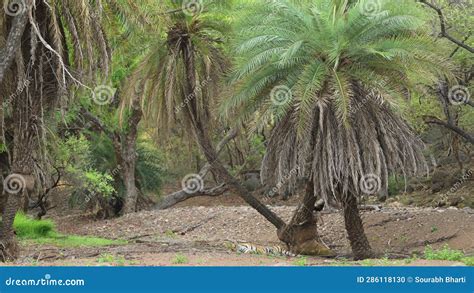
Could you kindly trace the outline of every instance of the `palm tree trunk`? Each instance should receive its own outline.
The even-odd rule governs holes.
[[[348,194],[342,202],[345,226],[353,253],[355,260],[359,260],[373,257],[374,255],[372,249],[366,236],[364,230],[363,224],[360,215],[357,203],[356,197],[352,194]]]
[[[19,194],[6,194],[7,198],[7,201],[2,214],[2,223],[0,233],[0,261],[2,262],[13,261],[18,257],[19,253],[19,246],[17,241],[15,237],[15,233],[13,228],[13,224],[16,213],[20,205],[21,198]]]
[[[206,126],[206,122],[200,115],[199,117],[195,99],[191,99],[186,105],[186,114],[193,127],[193,132],[200,147],[211,167],[216,175],[221,180],[233,190],[248,204],[255,209],[278,229],[282,228],[286,223],[267,207],[247,191],[227,170],[220,161],[216,150],[213,145]],[[186,90],[185,97],[194,96],[196,87],[195,63],[194,58],[194,50],[190,39],[183,43],[183,54],[186,73]]]

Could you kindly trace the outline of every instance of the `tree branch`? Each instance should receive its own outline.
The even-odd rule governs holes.
[[[442,10],[434,4],[427,2],[427,0],[419,0],[417,1],[427,6],[436,11],[437,14],[440,21],[440,36],[445,38],[454,43],[458,46],[472,53],[474,53],[474,48],[456,39],[449,34],[446,29],[446,23]]]
[[[457,126],[451,124],[441,120],[433,116],[425,116],[424,119],[425,123],[432,124],[440,125],[451,130],[459,135],[472,144],[474,144],[474,137],[470,134],[463,130]]]

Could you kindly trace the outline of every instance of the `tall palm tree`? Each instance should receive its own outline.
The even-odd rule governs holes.
[[[372,256],[372,250],[365,235],[357,204],[357,197],[363,193],[373,193],[384,187],[390,172],[406,174],[426,170],[422,151],[423,145],[397,111],[396,104],[412,91],[422,90],[423,85],[435,82],[450,66],[436,48],[441,46],[423,32],[424,16],[412,1],[367,1],[328,0],[312,1],[271,0],[262,5],[254,5],[239,25],[239,37],[236,45],[237,65],[233,78],[238,89],[236,94],[224,102],[224,110],[240,113],[240,119],[252,119],[256,124],[268,120],[276,121],[262,165],[262,180],[267,184],[288,183],[285,177],[295,169],[298,177],[306,178],[308,184],[303,202],[287,228],[283,241],[290,242],[300,224],[315,225],[312,213],[317,196],[323,197],[327,204],[336,201],[342,205],[346,229],[355,258],[360,259]]]
[[[142,89],[140,96],[145,120],[152,121],[160,126],[159,130],[163,132],[171,126],[178,124],[184,126],[195,139],[217,177],[234,191],[278,228],[283,227],[285,223],[268,208],[251,195],[247,191],[226,169],[220,161],[210,134],[210,128],[212,124],[212,110],[217,102],[220,82],[229,65],[228,61],[224,54],[222,44],[230,30],[226,17],[222,16],[215,8],[224,5],[232,5],[231,1],[174,1],[169,1],[169,9],[163,16],[166,29],[164,39],[157,33],[158,43],[152,45],[144,60],[137,68],[130,80],[129,92],[124,95],[129,98],[123,105],[132,105],[136,95],[136,89]],[[186,6],[191,2],[198,6]]]
[[[103,8],[101,1],[47,0],[2,0],[4,10],[0,17],[1,37],[7,42],[0,50],[0,85],[2,89],[2,96],[10,97],[5,105],[7,110],[14,119],[10,119],[7,125],[2,114],[2,143],[7,145],[9,155],[9,166],[2,166],[2,169],[8,169],[10,174],[4,181],[6,204],[2,213],[2,225],[0,229],[0,261],[15,259],[18,254],[18,248],[13,229],[13,222],[15,215],[27,193],[39,188],[45,177],[44,170],[46,158],[43,150],[46,134],[44,122],[53,109],[66,105],[68,90],[75,84],[82,84],[87,80],[94,78],[93,74],[99,70],[108,71],[109,49],[102,29],[100,16]],[[14,138],[9,141],[5,140],[3,128]]]

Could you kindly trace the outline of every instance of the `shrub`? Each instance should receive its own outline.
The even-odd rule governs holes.
[[[441,249],[435,250],[430,246],[426,246],[424,254],[425,259],[430,260],[440,260],[457,261],[461,261],[464,256],[463,252],[458,250],[451,249],[448,245],[444,245]]]

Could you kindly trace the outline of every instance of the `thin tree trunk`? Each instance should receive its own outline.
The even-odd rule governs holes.
[[[132,103],[132,112],[128,122],[128,126],[129,130],[124,139],[124,143],[122,144],[123,178],[126,190],[126,194],[125,203],[123,209],[123,214],[132,213],[136,211],[138,198],[138,189],[136,185],[136,180],[135,175],[137,155],[136,154],[136,142],[138,134],[138,125],[142,117],[142,113],[139,96],[137,94]]]
[[[342,202],[345,226],[355,260],[359,260],[373,257],[374,255],[371,247],[365,233],[362,221],[360,215],[359,211],[356,197],[352,194],[348,194],[346,198]]]

